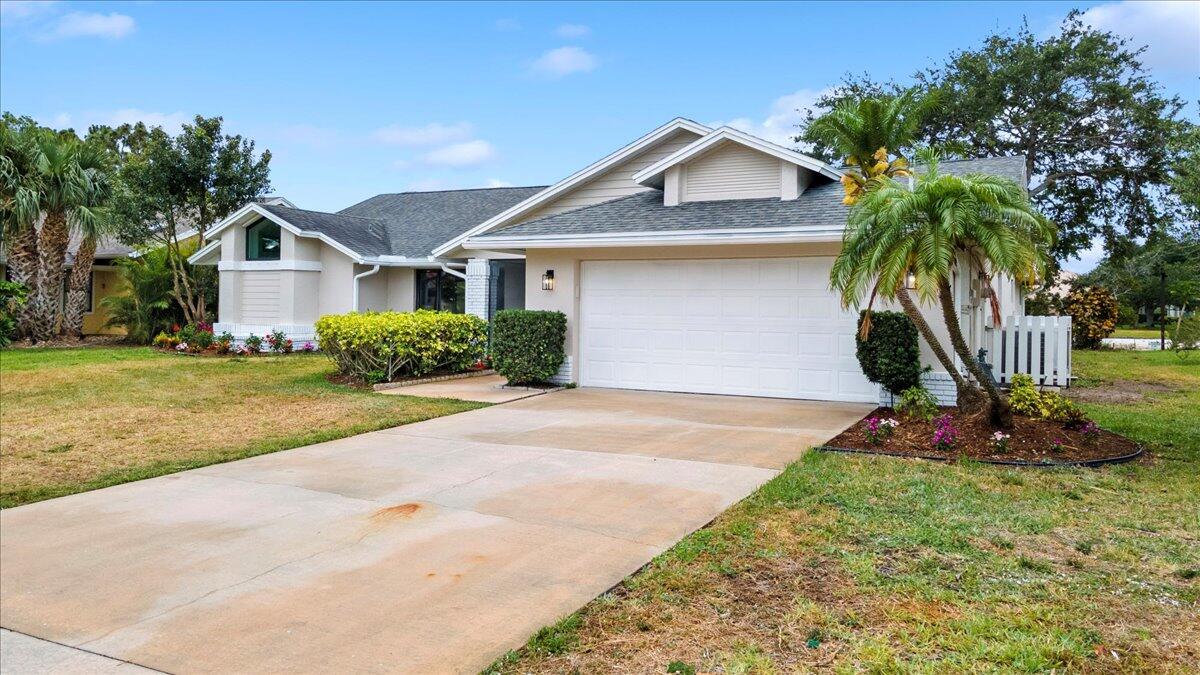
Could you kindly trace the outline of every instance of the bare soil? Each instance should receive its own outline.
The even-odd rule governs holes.
[[[826,444],[828,448],[870,452],[881,454],[944,460],[969,459],[988,462],[1025,463],[1039,465],[1101,462],[1134,454],[1139,446],[1129,438],[1101,429],[1097,437],[1091,438],[1079,430],[1067,428],[1061,423],[1021,416],[1015,416],[1014,428],[1005,432],[1010,435],[1006,451],[997,450],[992,438],[995,430],[984,415],[965,415],[952,408],[941,409],[939,416],[949,414],[958,433],[958,441],[951,448],[939,448],[933,440],[936,427],[935,421],[903,418],[890,408],[880,407]],[[895,418],[901,423],[888,438],[873,444],[868,437],[866,420],[874,417]]]
[[[1119,379],[1102,387],[1072,388],[1063,392],[1067,397],[1076,402],[1097,403],[1134,403],[1144,400],[1147,393],[1165,393],[1175,391],[1175,388],[1165,384]]]

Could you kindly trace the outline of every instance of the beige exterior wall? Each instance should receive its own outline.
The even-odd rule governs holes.
[[[580,287],[580,262],[590,260],[613,260],[751,258],[835,256],[841,249],[841,242],[807,244],[647,247],[559,249],[529,249],[526,256],[526,287],[525,306],[529,309],[560,311],[569,317],[565,351],[573,363],[578,363],[579,336],[578,332]],[[949,337],[937,306],[922,306],[922,313],[942,344],[949,349]],[[931,366],[935,372],[944,372],[923,339],[921,345],[921,359],[923,364]],[[556,288],[552,291],[541,290],[541,277],[547,270],[554,270]],[[877,309],[899,310],[898,306],[879,303]],[[579,372],[573,375],[578,380]]]
[[[781,159],[734,143],[727,142],[691,161],[681,167],[682,188],[681,201],[705,201],[729,199],[781,197]]]
[[[126,331],[120,327],[103,327],[109,317],[109,313],[102,303],[103,298],[119,294],[124,292],[124,283],[116,269],[104,268],[93,268],[92,274],[93,278],[92,307],[83,317],[83,332],[87,335],[99,334],[106,335],[123,335]]]
[[[388,309],[395,311],[412,311],[415,307],[415,271],[411,268],[388,268],[381,271],[381,275],[386,273],[387,293],[387,301]]]
[[[656,145],[612,168],[546,205],[510,223],[506,227],[536,218],[566,211],[645,191],[649,189],[632,182],[632,175],[670,155],[696,140],[700,135],[681,129]]]

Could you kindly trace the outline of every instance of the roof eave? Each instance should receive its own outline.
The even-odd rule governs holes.
[[[675,245],[718,245],[841,242],[844,230],[842,226],[824,227],[752,228],[712,230],[647,231],[618,233],[597,233],[550,235],[525,235],[501,236],[495,235],[470,238],[463,242],[463,249],[524,249],[555,248],[624,247]]]

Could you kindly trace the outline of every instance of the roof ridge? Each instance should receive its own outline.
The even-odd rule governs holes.
[[[381,193],[375,196],[411,194],[429,194],[455,192],[495,190],[526,189],[545,189],[548,185],[531,185],[527,186],[506,186],[486,187],[460,188],[436,190],[411,190],[389,193]]]
[[[277,205],[261,204],[259,205],[264,208],[278,208],[293,211],[299,211],[318,214],[335,216],[365,220],[382,223],[385,222],[380,219],[363,216],[359,216],[337,212],[330,212]]]

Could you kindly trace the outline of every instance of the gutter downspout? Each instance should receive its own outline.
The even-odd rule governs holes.
[[[381,269],[381,265],[375,264],[372,269],[354,276],[353,281],[353,301],[352,308],[354,312],[359,312],[359,283],[362,278],[376,274]]]
[[[440,263],[440,267],[443,272],[450,274],[464,280],[465,281],[467,277],[465,273],[452,269],[450,269],[447,263]]]

